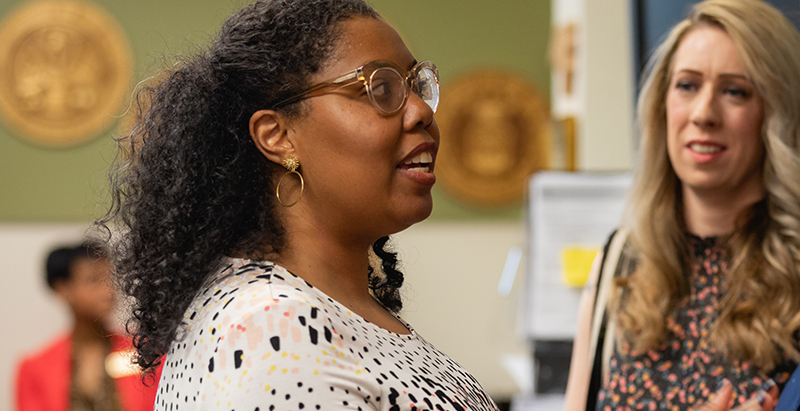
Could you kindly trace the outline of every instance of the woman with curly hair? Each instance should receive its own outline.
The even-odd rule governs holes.
[[[396,315],[402,306],[398,290],[404,281],[395,254],[387,249],[388,236],[426,218],[432,210],[431,186],[440,133],[433,117],[438,101],[438,71],[430,61],[416,61],[396,32],[361,0],[266,0],[249,5],[228,19],[208,50],[175,67],[166,78],[139,99],[148,103],[131,134],[122,140],[125,156],[113,174],[115,202],[105,223],[119,225],[120,237],[115,243],[116,268],[123,290],[132,297],[132,323],[138,364],[147,372],[163,362],[156,409],[292,410],[297,409],[409,410],[414,409],[493,410],[497,408],[473,377],[429,343]]]
[[[610,266],[619,257],[615,270],[597,269],[582,305],[568,392],[568,409],[689,409],[721,387],[734,398],[733,405],[769,409],[800,360],[800,93],[800,34],[782,14],[760,0],[707,0],[696,5],[688,18],[677,25],[653,55],[638,104],[642,138],[639,160],[628,208],[630,218],[612,238],[601,265]]]

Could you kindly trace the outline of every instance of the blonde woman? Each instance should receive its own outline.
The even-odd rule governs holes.
[[[731,406],[769,410],[800,359],[798,344],[800,319],[800,34],[778,11],[759,0],[708,0],[696,5],[688,18],[676,25],[652,58],[639,102],[641,150],[626,221],[614,237],[622,252],[610,247],[585,292],[567,395],[567,409],[691,409],[720,389],[732,398]],[[619,262],[610,271],[605,268],[621,254]],[[604,298],[603,284],[609,284],[607,304]]]

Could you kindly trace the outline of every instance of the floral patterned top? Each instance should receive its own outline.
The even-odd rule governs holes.
[[[756,394],[759,390],[768,388],[770,378],[782,389],[797,364],[787,359],[770,373],[763,372],[757,367],[746,361],[732,360],[717,351],[708,342],[706,338],[717,315],[718,304],[726,289],[725,273],[728,265],[728,258],[724,249],[715,238],[701,238],[690,234],[689,241],[692,248],[692,269],[690,281],[690,294],[681,301],[674,312],[667,320],[668,335],[667,342],[658,348],[643,353],[634,351],[625,343],[616,346],[610,361],[608,385],[603,386],[598,395],[598,410],[606,411],[625,410],[686,410],[705,399],[716,390],[721,381],[726,378],[733,383],[735,403],[742,403]]]
[[[410,334],[396,334],[367,321],[299,277],[270,262],[227,258],[220,270],[202,290],[186,312],[186,326],[167,354],[158,387],[155,410],[234,410],[238,411],[339,410],[372,410],[401,411],[422,410],[497,411],[496,406],[475,379],[459,365],[420,336],[409,325]]]

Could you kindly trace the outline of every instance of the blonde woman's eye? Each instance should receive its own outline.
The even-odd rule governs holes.
[[[689,81],[679,81],[675,83],[675,88],[682,91],[692,91],[696,89],[695,84]]]
[[[748,91],[741,88],[735,87],[730,87],[725,89],[725,93],[734,97],[743,99],[747,98],[751,95]]]

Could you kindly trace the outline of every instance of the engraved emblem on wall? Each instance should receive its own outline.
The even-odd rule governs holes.
[[[467,74],[443,87],[440,108],[436,115],[442,136],[436,170],[442,186],[449,194],[468,204],[486,207],[498,207],[512,204],[522,200],[528,176],[549,166],[551,135],[548,112],[545,104],[534,86],[524,79],[514,74],[498,71],[484,71]]]
[[[37,1],[25,4],[6,16],[0,24],[0,115],[7,125],[22,137],[40,144],[52,146],[68,146],[91,139],[113,124],[131,82],[132,60],[130,49],[122,31],[112,17],[97,7],[88,3],[73,1]]]

